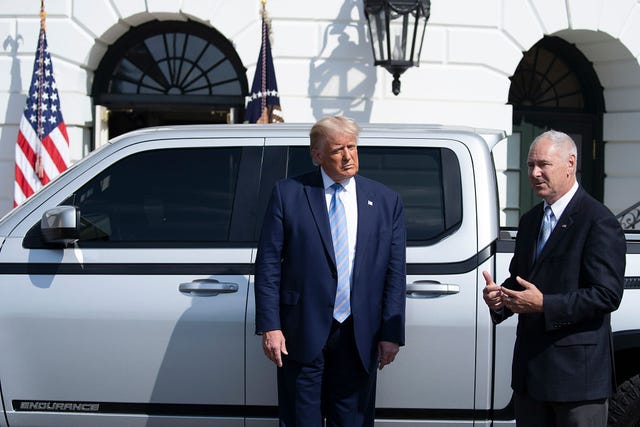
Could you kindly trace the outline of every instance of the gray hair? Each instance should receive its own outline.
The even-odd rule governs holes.
[[[570,136],[563,132],[551,129],[541,134],[535,138],[530,147],[529,151],[530,153],[533,148],[540,140],[547,139],[553,143],[555,147],[559,149],[566,154],[565,157],[567,160],[570,155],[575,155],[577,163],[578,152],[577,154],[577,147],[574,141]]]

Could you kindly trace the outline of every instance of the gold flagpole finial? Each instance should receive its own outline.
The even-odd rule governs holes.
[[[41,0],[40,17],[41,28],[45,28],[46,24],[45,25],[46,15],[44,4],[44,0]]]

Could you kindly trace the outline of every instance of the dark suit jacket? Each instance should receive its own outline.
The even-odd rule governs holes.
[[[256,261],[255,295],[256,299],[256,333],[280,328],[285,336],[289,357],[301,363],[309,362],[319,355],[328,337],[331,326],[337,282],[335,260],[321,172],[317,171],[308,174],[280,181],[275,185],[264,220]],[[379,183],[360,176],[355,177],[358,211],[357,238],[352,278],[351,307],[357,350],[366,370],[374,367],[377,359],[377,341],[382,340],[404,344],[405,300],[406,285],[405,266],[405,249],[406,235],[402,202],[398,194]]]
[[[514,289],[520,288],[515,279],[517,275],[537,286],[544,295],[544,313],[519,314],[513,361],[512,387],[515,391],[528,393],[531,397],[543,401],[580,401],[607,398],[615,386],[613,368],[610,315],[619,305],[623,294],[626,244],[624,235],[618,223],[610,211],[580,187],[562,214],[538,259],[534,261],[535,248],[543,214],[543,203],[539,204],[523,215],[519,225],[514,256],[510,265],[510,277],[502,285]],[[506,309],[501,315],[491,312],[495,322],[499,322],[513,313]]]

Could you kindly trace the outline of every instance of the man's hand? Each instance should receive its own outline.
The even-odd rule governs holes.
[[[494,311],[499,311],[504,307],[502,287],[497,285],[493,280],[489,272],[483,270],[483,274],[486,284],[485,288],[483,290],[483,298],[485,302],[490,309]]]
[[[285,343],[285,339],[281,330],[273,330],[264,332],[262,336],[263,350],[266,356],[279,367],[283,367],[282,354],[288,355]]]
[[[530,313],[543,312],[543,295],[535,285],[517,276],[515,280],[525,289],[522,291],[515,291],[505,288],[502,289],[502,300],[505,306],[515,313]]]
[[[396,343],[385,341],[380,341],[378,344],[378,348],[379,364],[378,368],[381,370],[387,365],[394,361],[396,356],[399,351],[399,345]]]

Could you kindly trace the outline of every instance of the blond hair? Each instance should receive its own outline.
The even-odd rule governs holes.
[[[312,150],[317,149],[319,145],[324,143],[329,139],[336,135],[343,135],[354,136],[356,142],[360,132],[360,128],[354,120],[343,116],[327,116],[317,121],[310,130],[310,149]]]

